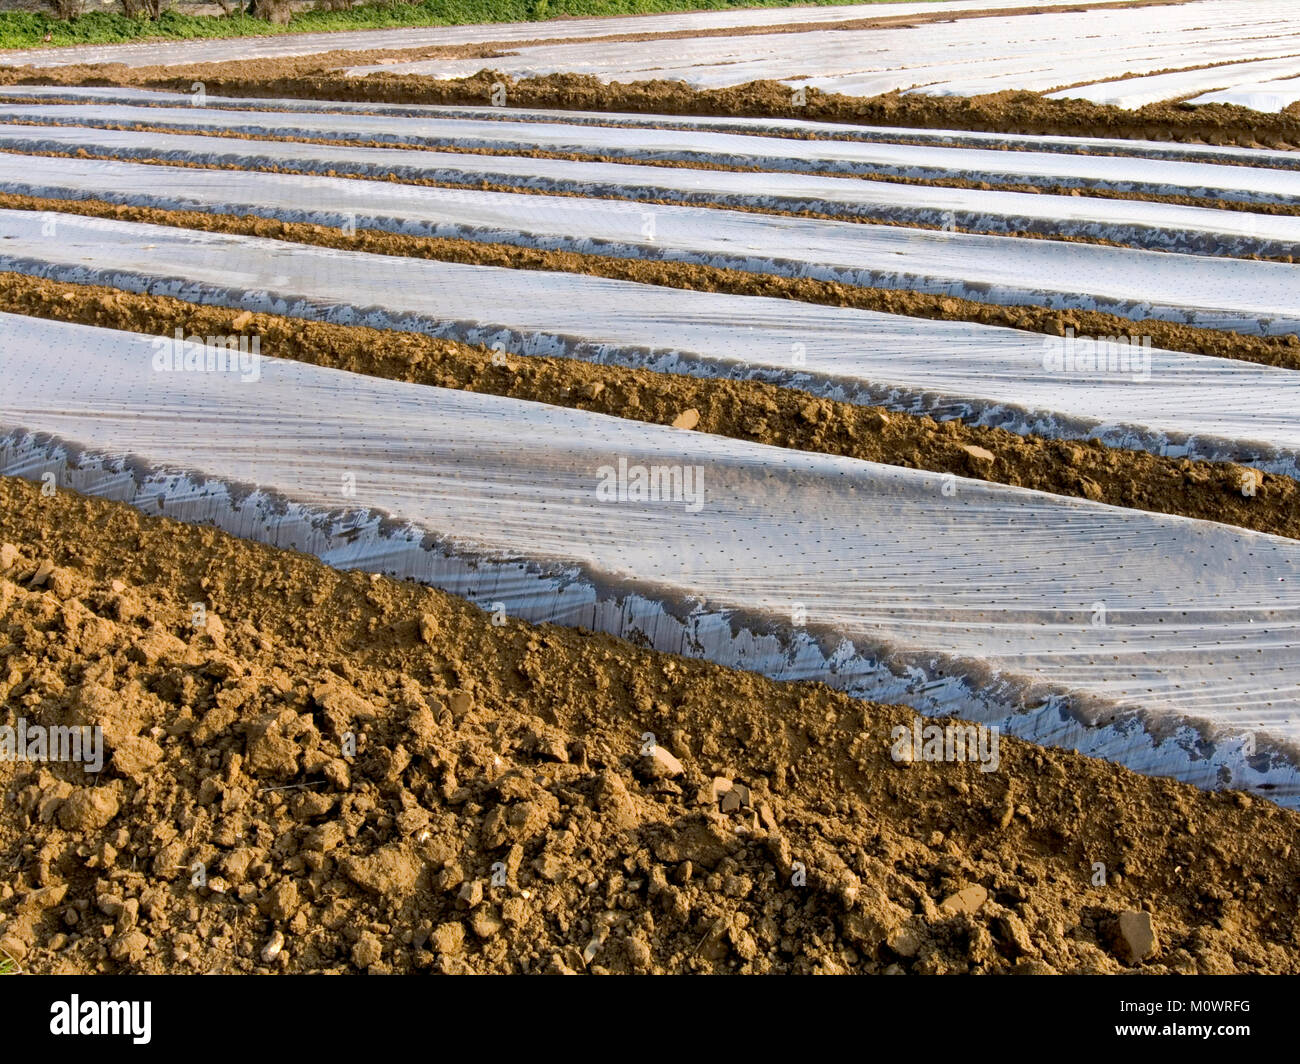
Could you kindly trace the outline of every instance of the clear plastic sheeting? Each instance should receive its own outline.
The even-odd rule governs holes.
[[[519,354],[559,356],[693,374],[764,379],[834,397],[1041,434],[1099,438],[1113,445],[1179,455],[1240,461],[1295,476],[1300,443],[1296,373],[1248,363],[1148,349],[1143,345],[1058,341],[1011,329],[905,317],[784,300],[664,288],[574,274],[524,271],[339,251],[256,238],[194,232],[168,227],[27,212],[0,212],[0,267],[68,282],[102,284],[206,303],[386,329],[410,329]]]
[[[618,160],[695,163],[763,171],[806,171],[948,180],[955,175],[970,182],[1011,183],[1128,193],[1213,197],[1248,203],[1293,204],[1300,196],[1300,170],[1152,159],[900,144],[884,144],[789,139],[696,130],[611,127],[557,123],[421,119],[388,116],[229,111],[206,107],[172,108],[107,105],[6,105],[0,115],[23,125],[83,126],[95,129],[139,125],[159,130],[299,138],[524,153],[536,151],[605,157]],[[749,175],[754,182],[767,175]]]
[[[213,153],[211,139],[125,132],[104,136],[76,131],[80,151],[227,165],[388,174],[407,165],[384,158],[390,151],[426,168],[422,173],[461,183],[514,179],[518,188],[591,194],[602,198],[553,197],[470,190],[401,186],[390,182],[172,167],[121,162],[0,154],[0,187],[6,192],[52,198],[91,198],[171,209],[195,209],[334,224],[349,215],[363,227],[636,257],[677,259],[792,275],[847,279],[873,261],[896,254],[893,237],[873,251],[874,231],[841,223],[666,207],[664,200],[865,217],[889,223],[988,233],[1080,237],[1146,249],[1214,256],[1300,257],[1300,218],[1127,200],[936,187],[779,173],[756,182],[752,174],[560,160],[519,160],[505,168],[480,155],[428,165],[430,153],[383,149],[318,149],[300,156],[290,146],[226,141]],[[32,130],[0,127],[0,148],[23,146],[36,151],[71,147],[68,129],[60,142]],[[192,152],[173,143],[201,141]]]
[[[1128,108],[1240,84],[1242,78],[1285,77],[1300,72],[1300,41],[1291,0],[1189,0],[1183,3],[1133,7],[1054,0],[966,0],[959,3],[927,3],[683,13],[669,15],[316,34],[281,34],[272,37],[0,51],[0,64],[45,67],[97,63],[160,66],[391,48],[439,48],[461,44],[499,44],[503,53],[489,58],[429,58],[350,67],[352,75],[389,74],[460,78],[491,68],[517,78],[569,72],[619,82],[674,79],[704,90],[769,79],[858,97],[897,92],[969,96],[1013,90],[1048,92],[1069,84],[1071,95]],[[898,24],[898,16],[1046,7],[1068,9]],[[662,36],[733,28],[775,30],[741,35]],[[847,22],[882,18],[888,25],[852,28]],[[1187,56],[1197,56],[1199,69],[1161,74],[1187,65]],[[607,40],[616,35],[646,35],[644,40]],[[781,26],[801,26],[798,32],[780,32]]]
[[[866,18],[1023,7],[1079,5],[1080,0],[921,0],[909,3],[892,3],[884,11],[878,3],[840,6],[686,12],[660,15],[541,20],[533,22],[421,27],[329,33],[282,33],[273,36],[23,49],[0,51],[0,65],[51,67],[80,64],[119,63],[132,67],[217,62],[318,54],[323,52],[444,47],[448,45],[583,38],[628,34],[674,33],[725,28],[779,27],[788,24],[833,23]]]
[[[195,367],[195,344],[22,317],[0,316],[0,472],[37,478],[52,470],[60,484],[323,557],[332,564],[410,576],[527,618],[578,624],[785,679],[821,679],[859,695],[909,702],[924,712],[953,713],[1209,786],[1230,782],[1286,801],[1300,798],[1295,762],[1300,726],[1300,544],[1214,524],[1154,515],[934,474],[764,446],[498,397],[398,383],[246,354],[235,368]]]
[[[878,3],[814,8],[802,7],[729,11],[702,11],[643,16],[544,20],[516,23],[493,23],[320,33],[283,33],[270,36],[199,40],[0,51],[0,65],[27,65],[43,67],[96,63],[121,63],[128,66],[172,65],[318,54],[323,52],[418,48],[480,43],[597,37],[633,33],[651,34],[738,27],[779,26],[792,23],[838,22],[880,15]],[[937,6],[957,10],[1022,6],[1024,0],[957,0]],[[889,13],[903,16],[934,11],[935,3],[915,2],[891,6]],[[1033,0],[1051,5],[1070,3],[1078,0]]]
[[[1189,96],[1215,89],[1227,89],[1271,78],[1300,76],[1300,48],[1296,48],[1283,58],[1257,62],[1240,62],[1216,65],[1143,77],[1122,79],[1066,89],[1048,95],[1048,99],[1080,99],[1099,104],[1108,104],[1131,110],[1162,101]]]
[[[1277,80],[1248,82],[1229,89],[1224,89],[1196,97],[1187,102],[1195,106],[1218,104],[1234,105],[1265,113],[1278,113],[1300,102],[1300,64],[1297,64],[1297,76]]]
[[[1225,85],[1223,70],[1255,60],[1300,60],[1300,41],[1291,0],[1192,0],[1181,4],[1103,8],[1084,5],[1064,11],[1006,15],[880,28],[814,30],[779,35],[698,37],[672,41],[604,41],[525,44],[492,60],[443,58],[350,68],[355,76],[388,73],[453,78],[468,77],[487,67],[516,78],[572,73],[620,83],[654,80],[680,81],[698,89],[714,89],[768,79],[857,97],[910,90],[921,94],[970,96],[1014,90],[1046,92],[1068,85],[1106,84],[1101,90],[1121,106],[1139,106],[1113,87],[1125,80],[1187,66],[1192,55],[1202,69],[1171,79],[1163,99]]]
[[[988,148],[1212,162],[1300,170],[1300,153],[1223,145],[1194,144],[1122,138],[1083,137],[864,125],[765,117],[668,115],[483,106],[426,105],[282,98],[244,98],[205,93],[201,104],[213,108],[316,113],[369,114],[419,118],[453,118],[496,121],[527,121],[636,128],[658,128],[760,134],[875,143],[907,143],[954,147]],[[105,86],[0,86],[0,100],[76,103],[92,102],[147,106],[195,106],[197,98],[193,93]]]

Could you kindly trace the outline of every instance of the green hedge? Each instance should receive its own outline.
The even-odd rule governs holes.
[[[678,11],[791,6],[790,0],[544,0],[424,0],[420,3],[373,4],[344,11],[311,11],[294,16],[289,25],[277,26],[243,14],[230,17],[196,16],[167,11],[156,21],[97,11],[66,22],[48,15],[28,12],[0,12],[0,49],[39,46],[46,33],[52,33],[52,45],[116,43],[149,39],[181,39],[235,37],[285,33],[501,22],[525,22],[557,17],[641,14]],[[800,0],[807,5],[830,6],[864,0]],[[868,0],[886,4],[897,0]]]

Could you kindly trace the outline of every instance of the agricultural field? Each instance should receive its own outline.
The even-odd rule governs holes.
[[[776,8],[0,51],[0,912],[0,964],[29,973],[1296,974],[1300,969],[1300,387],[1300,19],[1284,0],[962,0]]]

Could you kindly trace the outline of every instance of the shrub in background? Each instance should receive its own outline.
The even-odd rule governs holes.
[[[75,19],[82,14],[84,7],[84,0],[46,0],[47,5],[56,18],[67,20]]]

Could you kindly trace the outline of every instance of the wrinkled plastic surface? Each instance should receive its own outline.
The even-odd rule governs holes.
[[[1240,61],[1142,77],[1131,78],[1062,90],[1048,95],[1049,99],[1082,99],[1094,103],[1132,109],[1167,100],[1189,96],[1212,89],[1228,89],[1252,84],[1267,79],[1300,75],[1300,50],[1295,37],[1290,37],[1285,57],[1254,62]],[[1251,107],[1248,96],[1241,96],[1232,101]]]
[[[1048,359],[1045,337],[1016,330],[828,307],[788,300],[671,289],[574,274],[525,271],[351,252],[158,226],[27,212],[0,212],[0,267],[80,283],[108,284],[196,301],[374,327],[411,329],[524,354],[561,356],[707,375],[758,377],[831,396],[1045,434],[1095,436],[1115,445],[1250,462],[1278,472],[1295,473],[1300,430],[1296,399],[1300,378],[1291,371],[1194,355],[1153,350],[1146,380],[1138,368],[1100,374],[1076,363],[1068,370]]]
[[[9,192],[53,198],[93,198],[182,209],[230,209],[290,220],[312,220],[350,211],[381,228],[527,243],[626,254],[602,243],[610,239],[626,250],[629,234],[641,237],[633,253],[639,256],[692,255],[717,265],[742,247],[754,253],[749,267],[802,276],[817,271],[839,277],[844,269],[860,269],[871,252],[872,233],[831,223],[725,213],[706,215],[654,203],[672,199],[782,211],[804,211],[998,235],[1030,233],[1099,239],[1145,249],[1215,256],[1300,257],[1300,218],[1117,199],[950,188],[785,173],[766,175],[563,160],[510,159],[401,150],[288,145],[164,134],[0,126],[0,148],[46,151],[76,148],[111,155],[229,166],[415,176],[465,184],[486,181],[528,189],[586,194],[600,199],[521,196],[486,191],[409,187],[380,182],[139,165],[124,162],[0,155],[0,186]],[[769,249],[768,265],[762,266],[758,248]],[[645,207],[616,200],[642,200]]]
[[[172,65],[315,54],[323,52],[393,48],[400,49],[489,42],[592,37],[638,33],[646,34],[734,27],[776,26],[793,23],[832,23],[881,15],[879,4],[688,12],[662,15],[546,20],[521,23],[498,23],[307,34],[296,33],[225,39],[150,42],[146,44],[92,45],[0,51],[0,65],[58,66],[87,63],[122,63],[128,66]],[[985,10],[1022,6],[1025,0],[951,0],[935,3],[921,2],[890,4],[888,15],[903,15],[941,11]],[[1035,6],[1077,4],[1078,0],[1034,0]]]
[[[402,384],[264,357],[253,374],[168,369],[172,341],[27,318],[0,316],[0,365],[6,385],[0,410],[0,471],[34,477],[56,467],[66,482],[189,520],[217,520],[257,539],[325,554],[334,563],[412,575],[465,593],[509,596],[510,611],[628,633],[639,629],[632,602],[648,604],[658,643],[675,631],[679,650],[734,662],[737,645],[751,648],[745,667],[878,690],[883,682],[924,708],[1011,721],[1035,735],[1073,715],[1073,727],[1104,735],[1109,752],[1142,768],[1191,776],[1235,762],[1241,782],[1293,784],[1294,770],[1283,756],[1300,736],[1300,544],[1222,526],[1143,513],[922,472],[791,451],[487,395]],[[632,487],[638,469],[675,472],[682,490],[641,499]],[[1272,745],[1251,764],[1239,756],[1247,732]],[[817,633],[820,666],[806,634]]]
[[[1239,106],[1266,113],[1278,113],[1300,101],[1300,76],[1269,81],[1254,81],[1198,96],[1188,102],[1194,105],[1226,104]]]
[[[627,128],[553,123],[447,119],[416,119],[392,116],[226,111],[206,107],[174,108],[109,105],[17,105],[5,105],[2,114],[22,123],[99,128],[135,124],[184,132],[198,131],[517,152],[541,151],[604,156],[618,159],[693,162],[770,171],[809,171],[945,179],[957,172],[963,179],[1157,194],[1221,197],[1243,202],[1294,203],[1300,196],[1300,171],[1168,160],[915,145],[801,140],[694,130]]]
[[[1289,57],[1294,71],[1300,46],[1291,0],[1191,0],[1185,3],[1150,7],[1079,9],[1030,15],[1010,15],[882,29],[822,30],[776,35],[703,37],[672,41],[605,41],[526,45],[489,63],[491,68],[518,78],[568,72],[611,81],[677,80],[704,90],[763,80],[777,80],[848,95],[867,96],[897,91],[968,96],[1012,90],[1047,92],[1063,85],[1084,85],[1083,90],[1068,90],[1130,107],[1225,85],[1234,66],[1252,60],[1277,60]],[[483,60],[445,58],[351,68],[359,76],[374,73],[422,74],[445,78],[468,77],[487,66]],[[1121,87],[1130,79],[1190,65],[1190,55],[1201,69],[1152,81],[1145,93]]]
[[[1257,148],[1128,139],[862,125],[766,117],[666,115],[485,106],[426,105],[283,98],[245,98],[206,94],[202,105],[222,109],[244,109],[311,113],[374,114],[422,118],[459,118],[477,120],[558,122],[585,125],[640,128],[690,129],[740,133],[758,133],[877,143],[908,143],[960,147],[993,148],[1242,164],[1287,169],[1300,169],[1298,153]],[[82,103],[89,102],[157,106],[195,106],[196,94],[109,86],[24,85],[0,87],[0,100]]]

